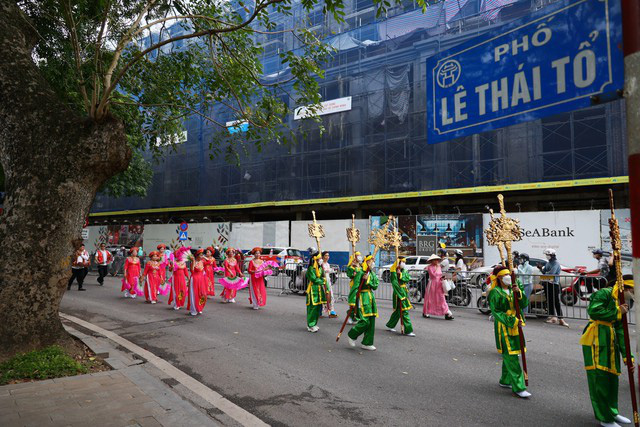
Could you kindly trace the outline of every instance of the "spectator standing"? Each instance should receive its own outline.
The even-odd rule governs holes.
[[[517,268],[517,274],[519,275],[519,279],[523,286],[523,289],[527,300],[528,302],[533,289],[533,275],[536,274],[536,269],[530,265],[530,258],[528,254],[522,253],[520,256],[520,262]],[[528,314],[529,310],[529,306],[527,306],[526,311]]]
[[[106,246],[104,243],[100,243],[98,252],[97,250],[94,258],[97,265],[98,271],[98,278],[97,280],[100,286],[103,286],[104,282],[104,277],[106,277],[108,273],[108,269],[109,265],[113,262],[113,256],[111,252],[106,250]]]
[[[545,322],[552,324],[559,324],[566,327],[570,327],[563,318],[562,310],[560,300],[560,287],[559,276],[562,272],[560,264],[556,257],[556,250],[549,248],[544,251],[545,256],[548,260],[541,270],[543,274],[551,276],[548,280],[544,281],[545,292],[549,311],[550,318]]]
[[[443,248],[438,249],[438,255],[440,259],[439,264],[440,268],[443,273],[447,272],[449,270],[450,264],[447,251]]]
[[[611,270],[609,260],[604,255],[603,249],[594,249],[592,252],[593,257],[597,263],[597,268],[593,270],[583,273],[586,275],[597,275],[601,277],[591,277],[585,279],[585,284],[589,293],[593,293],[594,289],[597,290],[603,287],[606,287],[606,282]]]
[[[78,291],[86,291],[83,287],[83,283],[85,275],[85,271],[87,268],[87,262],[84,257],[85,249],[84,245],[80,245],[72,257],[72,275],[68,282],[67,290],[70,290],[72,284],[75,279],[78,284]]]

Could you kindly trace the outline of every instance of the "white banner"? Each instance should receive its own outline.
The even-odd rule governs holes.
[[[156,250],[158,245],[161,243],[174,250],[182,245],[194,248],[204,248],[208,246],[217,246],[224,247],[228,246],[229,234],[230,228],[229,223],[190,223],[187,232],[188,239],[183,242],[178,240],[180,229],[180,224],[153,224],[145,226],[144,231],[143,249],[147,254],[151,251]]]
[[[351,96],[347,97],[331,100],[320,102],[320,107],[316,114],[319,116],[326,115],[351,110],[352,106],[352,97]],[[294,112],[294,120],[297,120],[308,117],[310,114],[307,107],[297,107]]]
[[[244,250],[249,250],[255,247],[262,247],[266,246],[277,247],[289,247],[289,221],[275,221],[273,222],[238,223],[234,223],[230,235],[230,246]]]
[[[531,212],[527,213],[508,213],[508,216],[519,220],[524,233],[522,241],[513,243],[513,250],[526,253],[532,258],[539,258],[544,259],[543,250],[549,247],[556,250],[558,259],[561,264],[571,268],[578,266],[594,267],[591,250],[600,246],[600,211],[596,210],[588,211]],[[488,245],[485,238],[484,249],[485,265],[494,265],[500,261],[497,248]],[[486,229],[490,220],[489,214],[483,214],[484,229]]]

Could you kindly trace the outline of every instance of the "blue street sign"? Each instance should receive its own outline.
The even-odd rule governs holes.
[[[187,231],[189,226],[188,223],[184,222],[182,222],[179,227],[181,231]]]
[[[622,29],[620,0],[564,0],[544,8],[524,18],[505,25],[427,59],[427,143],[435,143],[578,109],[617,98],[623,87]]]
[[[184,241],[188,240],[187,231],[180,231],[178,240],[180,241]]]

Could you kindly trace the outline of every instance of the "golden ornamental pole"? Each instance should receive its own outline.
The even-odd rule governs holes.
[[[389,229],[388,238],[389,246],[394,248],[395,252],[396,266],[396,271],[391,274],[396,274],[398,280],[399,282],[400,278],[397,274],[397,269],[399,265],[399,247],[402,241],[402,236],[399,231],[398,220],[399,219],[395,218],[394,226],[394,230]],[[397,302],[400,313],[401,333],[404,334],[405,327],[404,326],[403,312],[402,301],[398,295],[397,297]],[[391,216],[389,219],[389,221],[393,222],[395,217]]]
[[[352,255],[356,256],[355,255],[356,249],[356,245],[360,240],[360,230],[356,228],[355,223],[355,216],[356,215],[352,214],[352,225],[351,227],[346,229],[347,239],[351,244],[352,248]]]

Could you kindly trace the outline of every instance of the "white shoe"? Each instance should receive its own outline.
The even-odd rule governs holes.
[[[620,425],[615,422],[608,423],[602,422],[601,421],[600,426],[605,427],[620,427]]]
[[[355,323],[353,321],[350,316],[347,321],[348,324],[351,325]]]
[[[625,417],[620,415],[616,415],[614,419],[617,423],[624,424],[630,424],[631,422],[631,420]]]
[[[128,292],[125,292],[124,294],[124,298],[129,298],[130,296]]]
[[[361,345],[361,348],[367,350],[371,351],[375,351],[376,349],[377,348],[372,345],[370,346],[365,345]]]
[[[232,299],[228,302],[232,303],[236,303],[235,299]]]
[[[155,304],[158,302],[156,301],[151,301],[151,304]]]
[[[387,331],[394,332],[396,332],[396,329],[392,328],[387,328]]]
[[[314,332],[318,332],[320,328],[319,329],[319,325],[318,327],[317,325],[313,327],[314,331]]]
[[[349,336],[348,338],[348,342],[351,347],[355,347],[356,345],[356,341],[352,339]]]
[[[315,329],[315,325],[314,327],[307,327],[307,329],[308,331],[313,333],[317,332],[317,329]]]
[[[416,336],[415,333],[412,332],[408,334],[406,334],[404,335],[410,337],[414,337]]]
[[[512,388],[511,385],[509,385],[503,384],[499,382],[500,383],[498,383],[500,387],[505,388],[510,388],[508,389]]]
[[[515,393],[519,396],[517,397],[523,398],[527,398],[531,396],[531,395],[532,394],[525,390],[519,392]]]
[[[197,316],[197,313],[194,313],[190,312],[190,315],[193,316]]]
[[[253,310],[259,310],[259,307],[253,307]]]
[[[136,297],[135,293],[134,295],[133,293],[131,296],[132,299],[135,299]]]
[[[199,315],[202,314],[202,311],[198,311],[197,315],[198,313]]]
[[[175,306],[177,307],[172,308],[175,310],[179,310],[179,307]]]

